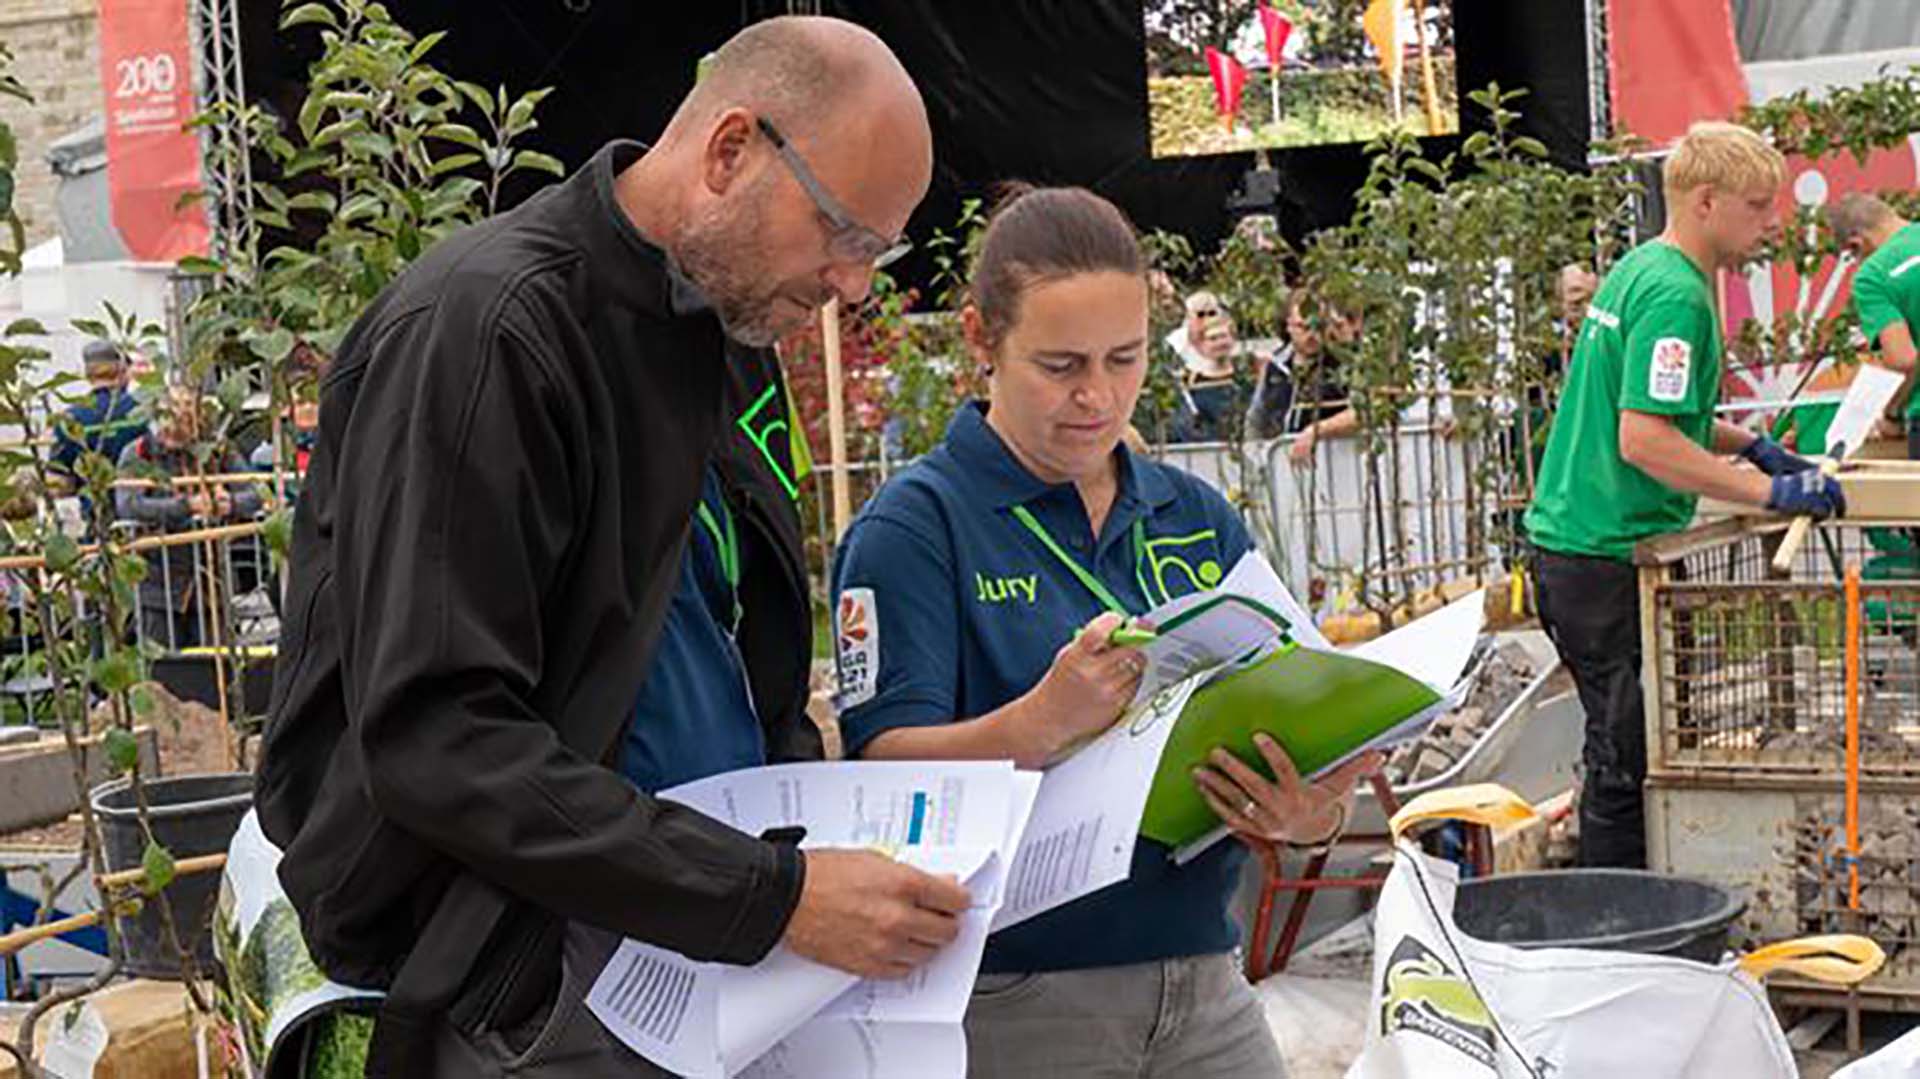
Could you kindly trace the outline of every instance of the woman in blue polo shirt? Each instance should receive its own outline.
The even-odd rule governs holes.
[[[1218,493],[1193,477],[1132,454],[1121,444],[1148,364],[1148,295],[1143,258],[1132,229],[1115,206],[1080,188],[1019,193],[996,211],[982,240],[963,317],[970,350],[987,369],[992,406],[971,402],[958,412],[942,445],[871,499],[844,539],[835,568],[843,735],[850,755],[897,759],[1001,758],[1040,768],[1118,717],[1139,682],[1142,657],[1107,640],[1125,618],[1216,582],[1251,545],[1243,522]],[[1222,844],[1180,867],[1162,845],[1138,840],[1130,880],[992,936],[966,1024],[972,1076],[1269,1077],[1282,1070],[1261,1010],[1231,958],[1239,936],[1227,912],[1244,856],[1239,844]],[[1270,783],[1223,753],[1195,778],[1217,813],[1241,834],[1287,842],[1324,843],[1341,827],[1356,777],[1378,762],[1366,758],[1315,785],[1302,784],[1275,747],[1267,754],[1280,779]]]

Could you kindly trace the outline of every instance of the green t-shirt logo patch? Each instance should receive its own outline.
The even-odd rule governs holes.
[[[1688,341],[1675,337],[1665,337],[1655,343],[1650,368],[1648,394],[1653,400],[1678,403],[1687,399],[1692,350]]]

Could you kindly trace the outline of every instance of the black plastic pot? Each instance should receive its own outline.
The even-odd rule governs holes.
[[[1729,924],[1744,912],[1746,900],[1725,888],[1702,880],[1623,869],[1573,869],[1497,876],[1461,883],[1453,916],[1459,929],[1473,938],[1526,948],[1567,947],[1668,955],[1712,963],[1720,960],[1726,950]]]
[[[144,781],[154,838],[178,860],[226,851],[239,823],[251,806],[254,777],[249,773],[222,773],[152,779]],[[141,867],[146,845],[131,784],[122,778],[93,789],[92,798],[108,871]],[[211,920],[222,875],[216,871],[180,877],[165,889],[183,945],[191,949],[203,972],[213,963]],[[140,978],[179,979],[181,962],[168,942],[156,902],[147,902],[137,916],[120,919],[125,955],[121,971]]]

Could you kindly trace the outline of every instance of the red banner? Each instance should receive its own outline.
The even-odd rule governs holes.
[[[1695,120],[1729,120],[1749,100],[1728,0],[1608,0],[1610,82],[1615,127],[1662,147],[1678,139]]]
[[[1266,53],[1272,71],[1278,71],[1282,64],[1283,51],[1292,31],[1292,23],[1279,12],[1262,2],[1257,9],[1264,33]]]
[[[164,262],[207,252],[209,233],[204,204],[178,205],[183,196],[202,187],[200,140],[183,127],[195,111],[187,0],[100,0],[99,19],[101,73],[106,97],[106,147],[113,222],[133,260]]]
[[[1230,129],[1238,111],[1247,77],[1246,69],[1233,57],[1212,47],[1206,47],[1205,55],[1216,93],[1216,106],[1223,120]]]

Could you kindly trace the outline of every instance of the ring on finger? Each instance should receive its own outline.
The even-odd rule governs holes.
[[[1258,809],[1258,804],[1256,799],[1248,799],[1242,807],[1240,811],[1241,815],[1249,820],[1253,819]]]

